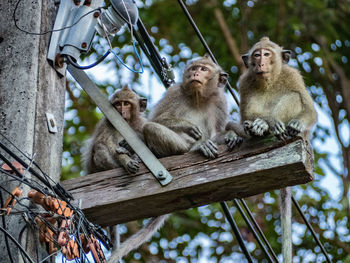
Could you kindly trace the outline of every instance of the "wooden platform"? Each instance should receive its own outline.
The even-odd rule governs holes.
[[[136,175],[129,175],[121,168],[89,175],[82,177],[62,182],[63,186],[72,193],[76,201],[82,199],[82,209],[89,220],[102,226],[113,225],[137,219],[150,217],[221,201],[246,197],[289,186],[307,183],[313,180],[313,155],[312,150],[308,143],[299,138],[286,142],[277,141],[273,137],[263,139],[253,139],[244,143],[237,149],[231,152],[227,151],[226,146],[219,146],[219,157],[213,160],[206,159],[197,153],[190,153],[160,159],[162,163],[174,178],[168,186],[162,187],[142,164],[139,171]]]

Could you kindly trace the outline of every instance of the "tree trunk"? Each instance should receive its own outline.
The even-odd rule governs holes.
[[[0,8],[2,12],[0,19],[1,24],[0,35],[0,132],[8,138],[23,151],[30,156],[35,155],[35,160],[42,169],[46,173],[55,181],[59,181],[61,162],[65,94],[65,78],[59,78],[54,69],[50,67],[46,59],[47,51],[51,33],[40,36],[24,33],[16,28],[14,23],[13,14],[17,1],[4,0],[0,2]],[[16,13],[17,23],[21,29],[31,32],[42,32],[52,29],[55,16],[57,11],[53,1],[44,1],[40,0],[28,1],[22,0],[19,4]],[[6,217],[6,224],[10,233],[18,240],[20,230],[26,225],[23,219],[19,214]],[[36,249],[38,241],[33,242],[33,236],[26,231],[21,240],[24,247],[35,262],[42,256],[37,254]],[[4,239],[4,234],[0,233],[0,250],[2,254],[0,262],[10,262]],[[49,133],[46,117],[46,113],[52,113],[58,129],[57,133]],[[16,245],[10,241],[10,246],[13,262],[23,262]],[[19,182],[8,183],[6,175],[0,174],[0,184],[11,191]],[[7,195],[2,191],[3,198],[7,199]],[[31,176],[28,172],[25,176]]]

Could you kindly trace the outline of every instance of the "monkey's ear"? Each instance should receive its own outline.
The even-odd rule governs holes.
[[[282,59],[283,63],[286,63],[286,65],[289,61],[291,57],[292,53],[292,51],[290,50],[282,50]]]
[[[244,54],[243,56],[242,54],[242,59],[246,68],[248,68],[249,64],[248,66],[248,61],[249,55],[248,54]]]
[[[228,75],[227,73],[222,71],[221,73],[220,71],[219,80],[219,86],[218,84],[219,88],[221,87],[224,87],[226,84],[228,79]]]
[[[139,100],[140,112],[144,112],[146,110],[147,104],[147,98],[140,98]]]

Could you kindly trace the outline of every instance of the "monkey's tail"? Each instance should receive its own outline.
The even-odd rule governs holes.
[[[121,245],[117,250],[113,251],[111,256],[108,261],[108,263],[118,263],[121,258],[126,255],[133,250],[136,249],[151,238],[155,233],[157,230],[161,228],[165,221],[169,216],[168,214],[156,217],[151,218],[149,222],[140,230],[136,233],[130,237],[124,242]]]

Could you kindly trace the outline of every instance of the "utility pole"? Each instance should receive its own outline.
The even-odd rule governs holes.
[[[62,147],[65,92],[65,77],[61,78],[46,60],[46,56],[51,33],[39,36],[39,35],[28,34],[16,29],[13,16],[16,4],[18,4],[15,16],[19,27],[30,32],[43,32],[52,29],[57,10],[54,0],[13,1],[3,0],[0,4],[1,15],[0,20],[0,132],[8,138],[23,151],[30,156],[35,156],[35,162],[54,180],[58,183],[60,176]],[[22,238],[22,245],[35,261],[37,261],[36,249],[40,244],[28,227]],[[6,216],[6,223],[9,231],[17,240],[21,229],[25,226],[25,222],[21,215]],[[0,250],[2,254],[0,258],[0,263],[10,262],[4,239],[4,233],[0,232]],[[23,262],[16,244],[9,241],[13,262]],[[0,175],[0,185],[11,191],[19,182],[9,183],[4,176]],[[57,129],[56,133],[49,133],[46,114],[50,114]],[[3,198],[7,199],[7,194],[3,193]],[[26,176],[31,176],[28,172]]]

